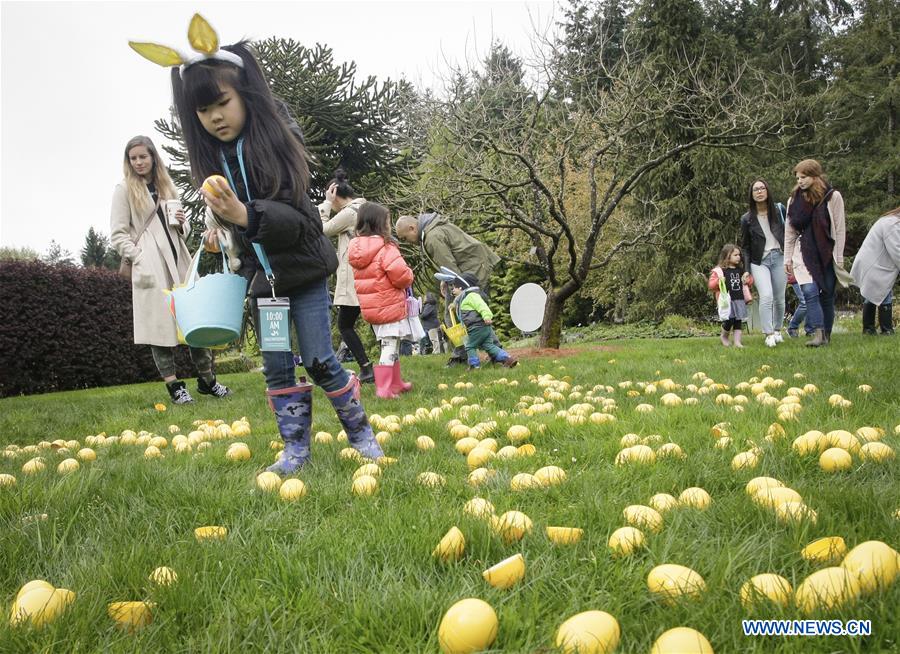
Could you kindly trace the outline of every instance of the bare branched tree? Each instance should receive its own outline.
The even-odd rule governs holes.
[[[649,56],[627,42],[617,44],[617,61],[594,54],[580,62],[549,39],[538,37],[535,57],[517,67],[497,64],[491,71],[454,71],[453,83],[443,98],[430,98],[427,157],[419,171],[419,181],[398,203],[458,212],[456,217],[477,216],[482,232],[492,232],[505,246],[499,252],[514,261],[530,260],[545,283],[548,297],[540,339],[541,347],[559,347],[564,303],[584,285],[591,272],[607,265],[618,253],[659,238],[659,220],[652,206],[639,206],[629,198],[636,186],[660,166],[693,148],[776,147],[805,124],[798,96],[789,75],[763,74],[743,63],[718,61],[704,55],[667,61]],[[492,54],[488,66],[499,59]]]

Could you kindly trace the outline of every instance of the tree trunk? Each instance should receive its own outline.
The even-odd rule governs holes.
[[[561,343],[562,321],[563,306],[568,296],[560,296],[554,288],[548,291],[539,343],[539,347],[558,349]]]

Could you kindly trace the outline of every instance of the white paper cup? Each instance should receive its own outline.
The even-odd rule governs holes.
[[[183,209],[183,205],[179,199],[166,200],[165,206],[168,224],[174,226],[179,226],[181,225],[176,216],[177,212]]]

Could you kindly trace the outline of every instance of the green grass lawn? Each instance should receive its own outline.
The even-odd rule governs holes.
[[[33,453],[0,459],[0,472],[16,476],[16,486],[0,488],[0,605],[6,614],[20,585],[36,577],[76,592],[75,602],[55,622],[39,630],[0,623],[0,652],[251,652],[437,652],[440,617],[456,600],[474,596],[489,602],[500,618],[494,652],[552,652],[557,626],[575,613],[596,609],[613,614],[621,628],[620,652],[647,652],[661,632],[680,625],[695,628],[707,637],[716,652],[882,652],[900,649],[900,582],[823,616],[873,620],[870,637],[744,637],[740,621],[747,617],[806,617],[795,608],[746,611],[740,603],[739,588],[753,575],[774,571],[796,586],[818,567],[800,557],[802,546],[821,536],[842,536],[849,547],[873,539],[900,549],[900,462],[864,463],[855,455],[851,470],[830,475],[819,468],[816,456],[799,456],[791,450],[792,439],[807,431],[881,427],[891,448],[900,448],[900,339],[836,334],[832,347],[810,350],[795,340],[767,350],[757,335],[743,351],[722,348],[717,339],[618,341],[607,348],[588,344],[550,356],[523,359],[517,369],[446,370],[440,357],[404,358],[403,367],[415,390],[394,401],[375,400],[371,385],[363,390],[369,414],[411,414],[459,396],[465,397],[464,425],[495,419],[500,447],[511,424],[531,425],[536,455],[491,462],[498,475],[478,490],[467,484],[468,467],[445,426],[463,405],[395,432],[384,450],[399,461],[384,469],[378,493],[369,499],[351,496],[351,477],[358,464],[337,457],[344,444],[314,445],[313,462],[299,474],[310,490],[304,499],[290,504],[255,488],[255,475],[274,459],[269,444],[277,435],[260,372],[223,376],[235,395],[222,401],[198,396],[193,405],[156,412],[154,402],[168,401],[162,382],[0,400],[0,446],[66,439],[144,430],[171,438],[169,424],[189,434],[193,420],[249,418],[252,459],[234,463],[224,458],[229,440],[217,440],[203,453],[179,454],[166,447],[163,459],[143,459],[143,446],[96,447],[98,459],[63,477],[55,472],[62,455],[45,450],[46,470],[28,477],[20,469]],[[768,391],[780,399],[792,385],[816,384],[819,393],[805,395],[796,421],[785,422],[786,438],[775,442],[763,440],[776,410],[751,398],[742,413],[686,389],[698,371],[729,387],[768,375],[785,383]],[[646,504],[655,492],[676,495],[691,485],[703,487],[713,498],[708,511],[680,508],[668,511],[660,534],[647,533],[646,548],[627,558],[613,558],[607,548],[608,535],[625,524],[622,511],[629,504]],[[584,387],[613,386],[594,395],[616,400],[616,423],[572,425],[555,413],[585,399],[556,400],[548,415],[514,415],[521,396],[543,394],[534,377],[545,373]],[[784,525],[745,494],[746,482],[761,475],[775,477],[797,491],[818,515],[817,524]],[[650,569],[665,562],[686,565],[704,577],[707,589],[700,599],[669,606],[652,597],[645,582]],[[490,499],[498,514],[516,508],[532,518],[535,528],[518,543],[505,544],[485,522],[462,514],[463,504],[476,495]],[[655,435],[680,445],[687,458],[616,467],[614,461],[624,434]],[[108,602],[145,599],[156,602],[153,624],[133,633],[118,629],[107,615]],[[524,580],[507,590],[495,590],[482,579],[482,570],[521,551],[528,567]],[[696,406],[662,407],[662,393],[630,398],[618,382],[654,382],[673,379],[682,398],[698,397]],[[569,474],[563,484],[542,490],[511,491],[510,477],[553,463]],[[466,536],[465,554],[456,564],[443,564],[430,557],[439,539],[455,524]],[[547,525],[582,527],[585,537],[576,545],[553,545],[543,531]],[[314,431],[341,429],[322,392],[315,391]],[[757,468],[733,471],[729,462],[752,439],[763,451]],[[161,564],[176,570],[179,582],[168,588],[154,588],[147,575]],[[229,535],[220,542],[196,542],[193,529],[205,525],[226,525]],[[717,450],[709,428],[726,420],[733,445]],[[429,490],[415,481],[424,470],[444,474],[447,486]],[[414,444],[420,434],[432,436],[437,447],[421,453]],[[849,408],[833,408],[827,398],[837,392],[853,403]],[[649,414],[634,411],[641,402],[655,406]],[[503,378],[518,381],[518,386],[491,383]],[[474,383],[471,389],[453,388],[460,380]]]

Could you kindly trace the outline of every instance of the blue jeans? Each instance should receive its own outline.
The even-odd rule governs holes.
[[[791,318],[788,328],[795,331],[799,329],[801,323],[803,323],[807,313],[807,309],[803,292],[799,284],[795,282],[791,284],[791,286],[798,301],[798,305]],[[806,333],[811,333],[812,329],[807,322]]]
[[[807,309],[807,324],[814,329],[823,329],[827,334],[831,334],[835,316],[834,305],[836,286],[836,276],[833,265],[829,264],[824,273],[825,285],[821,290],[815,280],[808,284],[801,285]]]
[[[338,362],[333,350],[330,325],[330,298],[325,280],[318,284],[310,285],[290,295],[290,315],[295,331],[303,364],[312,382],[329,392],[344,388],[349,380],[349,374]],[[289,388],[296,385],[295,364],[292,352],[262,352],[265,379],[269,390]],[[254,302],[254,319],[258,318],[256,306]]]
[[[750,263],[750,271],[759,294],[759,311],[762,329],[765,334],[771,334],[782,329],[785,310],[786,277],[783,252],[777,248],[768,251],[762,259],[760,265]]]

